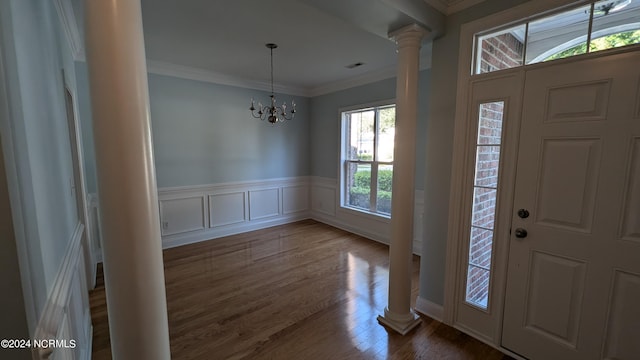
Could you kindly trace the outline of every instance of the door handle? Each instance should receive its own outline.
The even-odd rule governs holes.
[[[526,229],[520,228],[516,228],[515,232],[515,236],[518,238],[526,238],[528,234]]]

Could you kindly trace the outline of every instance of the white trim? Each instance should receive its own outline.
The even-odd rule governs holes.
[[[93,230],[91,222],[89,218],[89,209],[87,200],[86,173],[84,165],[84,148],[82,136],[82,131],[79,114],[77,98],[78,98],[76,88],[71,86],[72,81],[67,79],[68,74],[63,71],[63,79],[65,95],[65,103],[67,90],[71,96],[72,113],[74,132],[69,135],[74,137],[75,143],[75,149],[76,155],[79,183],[75,185],[75,196],[81,203],[81,209],[77,209],[81,212],[82,221],[85,227],[85,238],[86,244],[82,245],[87,247],[89,259],[85,259],[91,264],[91,268],[84,267],[88,283],[87,286],[92,289],[95,287],[96,277],[96,263],[92,249],[89,242],[90,240],[89,235]],[[68,116],[67,109],[65,109],[66,118]],[[69,139],[71,145],[73,141]],[[74,173],[74,182],[76,181]]]
[[[209,70],[155,60],[151,59],[147,59],[147,67],[148,73],[220,85],[232,86],[237,87],[270,92],[271,88],[269,82],[249,80],[238,77],[216,72]],[[276,93],[298,96],[309,97],[314,97],[352,88],[396,77],[398,68],[394,65],[355,76],[325,84],[313,87],[306,87],[294,86],[283,84],[274,84],[274,89]],[[421,58],[419,71],[431,68],[431,54],[429,51],[428,56]],[[74,60],[86,62],[83,48],[81,53],[76,55],[74,49]],[[58,1],[69,1],[67,0],[55,0]]]
[[[310,218],[373,240],[388,245],[389,241],[390,224],[387,218],[372,217],[368,214],[361,213],[357,214],[336,210],[332,204],[336,199],[325,199],[328,209],[313,201],[314,192],[319,190],[326,191],[333,196],[338,182],[333,178],[312,177],[305,176],[299,177],[260,180],[189,186],[169,187],[159,189],[158,201],[192,198],[204,198],[204,208],[202,214],[205,218],[207,226],[203,229],[195,230],[186,230],[162,236],[163,249],[179,246],[288,223]],[[211,203],[207,200],[211,195],[228,194],[242,193],[245,204],[245,220],[226,224],[210,224]],[[278,189],[279,214],[263,218],[256,218],[250,219],[247,205],[249,198],[248,193],[252,191],[268,190],[269,189]],[[413,254],[421,256],[424,204],[424,194],[422,190],[415,190]],[[308,191],[298,192],[310,198],[302,199],[302,203],[309,204],[306,208],[293,212],[282,212],[282,203],[285,189],[307,187]],[[98,208],[98,200],[95,194],[90,194],[89,199],[90,206],[93,210]],[[96,248],[96,259],[101,260],[100,250]],[[92,239],[93,244],[99,239]]]
[[[534,2],[529,2],[463,25],[460,30],[458,73],[457,86],[452,165],[451,176],[451,189],[464,189],[465,179],[468,179],[472,171],[468,165],[469,141],[470,132],[475,131],[475,125],[470,118],[469,114],[470,84],[474,53],[474,36],[478,33],[510,24],[547,11],[564,7],[569,5],[574,6],[588,1],[564,1],[543,0]],[[464,223],[467,215],[464,210],[468,208],[469,199],[464,195],[466,191],[451,191],[449,202],[449,215],[446,260],[443,322],[458,327],[462,326],[454,322],[459,303],[457,292],[461,287],[465,280],[460,271],[466,250],[464,246],[465,242],[461,227]],[[496,272],[496,276],[506,277],[506,264],[498,263],[506,261],[507,256],[496,255],[493,269],[504,269]],[[476,334],[484,342],[497,347],[501,346],[499,336],[492,339]],[[500,74],[508,74],[523,68],[517,68],[510,70],[505,70]],[[504,287],[501,287],[501,296],[504,297]],[[461,328],[465,333],[469,333],[470,329]],[[481,74],[477,78],[484,78]]]
[[[384,244],[390,245],[390,219],[364,212],[339,207],[339,195],[336,190],[340,187],[337,179],[320,177],[311,177],[310,187],[311,199],[311,206],[310,217],[315,220]],[[413,243],[413,253],[421,257],[422,240],[423,235],[424,193],[422,190],[415,190],[414,199],[414,220]],[[320,204],[318,199],[313,199],[318,190],[324,190],[334,193],[334,199],[322,199],[326,201],[333,201],[334,212],[328,211]]]
[[[456,324],[452,326],[456,329],[493,348],[517,360],[530,360],[525,358],[520,355],[513,352],[508,349],[502,347],[491,342],[488,342],[484,336],[467,327]]]
[[[234,182],[189,186],[159,188],[159,201],[175,200],[193,198],[204,198],[201,211],[205,221],[205,227],[201,229],[187,229],[162,235],[163,248],[169,248],[255,230],[288,223],[310,218],[308,192],[301,192],[305,198],[300,202],[308,206],[287,213],[283,213],[283,203],[284,189],[295,188],[309,188],[309,176],[295,177]],[[240,206],[245,208],[244,220],[230,223],[216,224],[211,223],[212,204],[209,200],[211,196],[242,193]],[[275,191],[277,199],[275,204],[264,204],[276,208],[277,212],[251,217],[250,196],[252,192]],[[161,213],[161,223],[165,221]]]
[[[305,176],[298,177],[291,177],[244,181],[230,182],[211,184],[192,185],[188,186],[178,186],[158,188],[158,193],[163,199],[173,195],[182,196],[183,193],[191,193],[196,194],[203,193],[224,193],[247,189],[256,190],[273,188],[274,185],[286,183],[288,186],[301,185],[308,185],[311,177]]]
[[[10,91],[9,86],[10,80],[6,78],[7,61],[11,63],[11,59],[7,60],[7,56],[16,56],[6,52],[7,43],[2,39],[6,36],[0,36],[0,133],[3,137],[2,143],[9,196],[11,206],[14,232],[17,253],[28,329],[30,334],[34,334],[37,323],[37,317],[38,311],[36,303],[36,296],[32,278],[33,274],[30,253],[27,243],[27,238],[29,231],[29,225],[26,220],[26,211],[23,197],[26,191],[20,181],[20,173],[18,157],[20,153],[19,140],[16,144],[16,125],[14,121],[21,120],[20,109],[12,109],[9,96]],[[2,27],[0,27],[0,35],[4,35]]]
[[[248,80],[208,70],[149,59],[147,59],[147,69],[149,73],[202,82],[257,90],[266,91],[271,91],[270,83],[258,81]],[[397,73],[397,66],[391,66],[363,74],[314,87],[306,87],[292,86],[284,84],[274,84],[274,89],[276,93],[298,96],[309,97],[314,97],[369,84],[380,81],[396,77]],[[420,71],[431,68],[431,56],[421,59]],[[79,61],[86,61],[83,54],[76,56],[74,53],[74,60]]]
[[[420,313],[430,317],[438,321],[442,322],[443,314],[444,314],[444,310],[443,306],[432,302],[422,297],[418,296],[416,300],[415,310]]]
[[[378,70],[369,72],[349,78],[314,87],[309,90],[309,96],[313,97],[327,94],[347,89],[372,83],[396,77],[397,73],[397,66],[390,66]]]
[[[266,91],[271,92],[271,84],[267,82],[248,80],[237,77],[198,68],[147,59],[147,68],[149,73],[205,82],[223,85]],[[307,88],[278,84],[274,84],[274,89],[276,93],[293,95],[297,95],[309,97],[310,93]]]
[[[308,213],[299,213],[285,216],[271,217],[267,219],[255,220],[212,228],[202,231],[194,231],[185,233],[181,233],[163,237],[163,249],[167,249],[180,246],[211,240],[218,238],[271,227],[290,223],[310,218]]]
[[[341,113],[347,112],[363,110],[371,108],[379,107],[383,107],[393,105],[395,106],[396,102],[395,98],[386,99],[362,104],[351,105],[338,108],[339,115],[343,114]]]
[[[91,225],[88,230],[92,231],[87,234],[89,247],[89,251],[93,254],[92,259],[94,263],[92,267],[93,286],[94,288],[97,274],[97,264],[102,262],[101,240],[102,241],[100,216],[99,199],[97,193],[89,193],[87,196],[87,202],[88,220]]]
[[[485,1],[486,0],[447,0],[423,0],[428,4],[436,9],[446,15],[450,15]]]
[[[84,52],[84,48],[75,15],[70,0],[54,0],[54,4],[58,14],[59,19],[64,31],[65,36],[72,51],[73,59],[77,61],[84,60],[85,57]]]
[[[155,74],[222,85],[232,86],[265,91],[270,91],[270,83],[266,82],[248,80],[232,76],[203,69],[148,59],[147,62],[148,72]],[[309,97],[313,97],[372,83],[391,78],[394,78],[397,74],[397,66],[390,66],[384,68],[341,80],[314,87],[305,87],[291,86],[283,84],[274,84],[274,88],[276,93]],[[421,59],[420,71],[431,68],[431,56]]]
[[[84,354],[90,354],[90,348],[92,333],[91,319],[89,313],[88,297],[83,297],[87,302],[80,304],[82,313],[76,315],[81,320],[83,328],[73,329],[82,333],[65,334],[65,322],[69,322],[70,312],[76,310],[69,307],[75,280],[84,296],[88,291],[84,277],[84,263],[82,239],[85,230],[83,223],[78,223],[65,251],[65,255],[53,283],[32,340],[42,340],[55,339],[68,341],[72,339],[76,340],[77,351]],[[46,359],[55,355],[56,349],[51,347],[40,348],[32,347],[32,353],[35,359]]]
[[[447,9],[447,15],[451,15],[452,14],[463,10],[469,7],[476,5],[485,1],[486,0],[459,0],[455,1],[455,0],[454,1],[450,3]]]

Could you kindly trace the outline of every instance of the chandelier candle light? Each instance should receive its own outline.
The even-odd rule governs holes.
[[[271,104],[263,106],[259,101],[256,109],[253,97],[251,100],[251,105],[249,109],[251,112],[253,117],[262,120],[266,119],[269,123],[274,124],[278,122],[283,122],[286,120],[290,120],[294,118],[296,111],[296,105],[294,101],[291,102],[291,110],[287,114],[287,105],[283,102],[281,106],[277,106],[274,93],[273,74],[273,49],[277,48],[277,45],[273,43],[268,43],[264,45],[270,49],[271,65]]]

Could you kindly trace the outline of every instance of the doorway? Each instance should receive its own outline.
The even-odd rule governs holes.
[[[544,64],[479,77],[469,82],[468,120],[476,123],[476,132],[467,136],[469,143],[466,164],[471,169],[460,196],[471,199],[461,211],[460,228],[466,230],[464,245],[459,254],[454,325],[490,343],[531,359],[561,358],[566,359],[604,358],[631,359],[640,357],[640,347],[632,335],[640,332],[640,315],[635,304],[640,303],[640,182],[640,82],[640,51],[628,51],[606,56],[593,56],[575,60]]]

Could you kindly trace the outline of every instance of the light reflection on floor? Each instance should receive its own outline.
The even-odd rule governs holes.
[[[352,342],[358,350],[369,355],[375,355],[375,359],[385,359],[388,352],[388,334],[386,329],[375,320],[383,311],[387,304],[388,294],[388,269],[378,266],[370,266],[368,262],[351,253],[347,253],[348,269],[347,288],[350,293],[350,300],[347,305],[347,313],[345,317],[345,325],[349,331]]]

